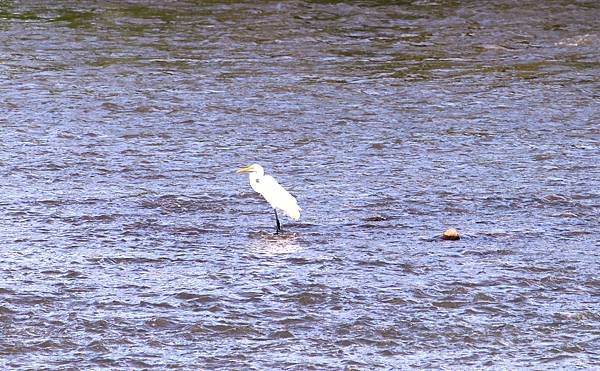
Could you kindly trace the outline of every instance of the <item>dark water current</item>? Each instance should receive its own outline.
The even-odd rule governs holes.
[[[592,369],[600,366],[600,1],[581,1],[236,2],[0,1],[0,252],[0,365],[2,369],[59,368],[345,369],[470,368]],[[299,222],[282,219],[286,233],[275,237],[272,211],[235,170],[258,161],[297,197],[304,212]],[[459,241],[441,241],[438,236],[448,227],[456,227],[464,237]]]

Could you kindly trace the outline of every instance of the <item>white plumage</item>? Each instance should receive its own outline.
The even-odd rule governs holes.
[[[277,214],[277,209],[284,211],[289,217],[295,220],[299,220],[301,208],[298,205],[296,198],[284,189],[272,176],[264,174],[264,169],[261,165],[253,164],[253,165],[238,170],[237,173],[248,172],[250,184],[254,191],[262,195],[275,211],[277,226],[277,232],[279,232],[281,228]]]

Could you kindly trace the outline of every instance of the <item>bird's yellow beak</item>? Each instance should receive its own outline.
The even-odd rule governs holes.
[[[253,166],[247,166],[249,167],[242,168],[236,171],[236,173],[249,172],[254,170]]]

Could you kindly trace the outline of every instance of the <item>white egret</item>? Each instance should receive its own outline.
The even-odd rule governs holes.
[[[265,200],[269,203],[275,212],[276,222],[276,234],[281,231],[281,225],[277,213],[277,209],[284,211],[288,216],[294,220],[299,220],[301,208],[298,205],[296,198],[284,189],[273,177],[264,174],[264,169],[261,165],[253,164],[253,165],[237,170],[237,173],[248,172],[250,184],[253,190],[262,195]]]

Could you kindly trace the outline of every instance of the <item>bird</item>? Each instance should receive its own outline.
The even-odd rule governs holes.
[[[236,170],[237,173],[249,172],[249,181],[253,190],[262,195],[265,200],[270,204],[274,211],[276,219],[276,230],[275,234],[279,234],[281,230],[281,224],[278,217],[277,209],[281,210],[293,220],[299,220],[301,210],[295,197],[287,191],[270,175],[265,175],[263,167],[258,164],[254,164],[247,167]]]

